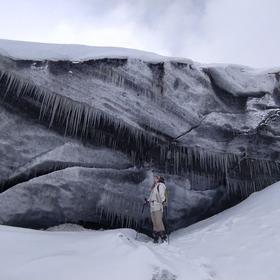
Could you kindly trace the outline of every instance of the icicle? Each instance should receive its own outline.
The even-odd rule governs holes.
[[[50,124],[49,122],[49,127],[51,127],[53,123],[57,109],[59,104],[60,98],[57,96],[55,96],[55,99],[53,103],[53,106],[50,113],[51,115]]]

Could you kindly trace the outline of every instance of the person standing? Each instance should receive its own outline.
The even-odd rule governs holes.
[[[156,176],[155,179],[153,186],[152,186],[150,195],[148,199],[148,200],[150,207],[151,218],[153,225],[153,235],[154,243],[158,243],[160,237],[163,242],[167,241],[167,237],[164,224],[163,222],[163,218],[164,204],[165,204],[167,200],[166,195],[166,190],[165,181],[163,177],[161,176]]]

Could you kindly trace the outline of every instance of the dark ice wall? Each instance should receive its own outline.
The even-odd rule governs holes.
[[[143,198],[147,195],[155,173],[165,174],[170,192],[168,222],[172,230],[188,225],[233,205],[255,192],[279,180],[279,121],[280,117],[279,98],[279,73],[262,72],[236,66],[224,66],[206,67],[198,64],[175,61],[145,61],[126,58],[107,58],[81,62],[61,61],[36,61],[14,60],[0,55],[0,153],[1,157],[0,168],[0,223],[30,227],[46,227],[65,222],[82,223],[96,227],[114,227],[119,226],[139,228],[144,231],[148,229],[148,211],[141,215]]]

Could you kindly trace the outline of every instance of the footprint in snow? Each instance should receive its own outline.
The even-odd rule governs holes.
[[[178,277],[166,269],[162,269],[158,267],[157,266],[154,270],[154,273],[152,277],[152,280],[176,280],[177,278]]]

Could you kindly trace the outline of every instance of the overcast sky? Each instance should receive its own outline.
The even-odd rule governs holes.
[[[274,0],[120,0],[0,0],[0,38],[31,41],[58,43],[73,43],[100,46],[114,46],[141,49],[171,56],[187,57],[200,62],[211,62],[234,63],[260,67],[280,66],[280,0]]]

